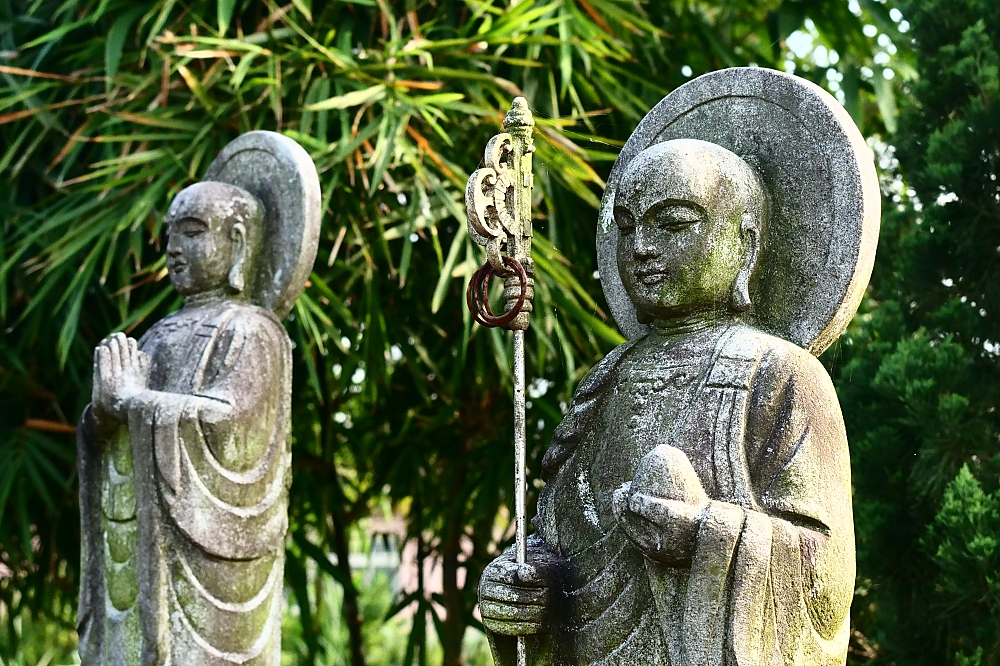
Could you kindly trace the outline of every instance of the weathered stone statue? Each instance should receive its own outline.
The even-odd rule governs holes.
[[[153,325],[139,342],[118,332],[95,349],[93,399],[81,419],[78,436],[83,552],[79,615],[80,657],[85,665],[279,665],[284,551],[290,466],[291,345],[280,319],[290,311],[308,276],[316,253],[320,214],[319,184],[312,160],[296,142],[271,132],[251,132],[230,143],[210,167],[205,180],[178,193],[167,213],[167,268],[174,287],[184,296],[184,308]]]
[[[830,378],[815,357],[837,338],[856,311],[871,272],[879,224],[879,191],[871,154],[850,118],[830,95],[808,82],[771,70],[744,68],[716,72],[691,81],[662,100],[639,125],[614,165],[602,204],[598,238],[601,280],[613,315],[628,338],[582,381],[541,465],[544,480],[525,564],[517,565],[509,551],[486,568],[480,586],[480,607],[498,665],[514,664],[514,636],[526,636],[528,664],[719,666],[771,665],[828,666],[845,664],[855,572],[849,455],[842,417]]]

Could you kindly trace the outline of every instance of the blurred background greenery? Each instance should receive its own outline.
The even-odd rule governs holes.
[[[91,348],[112,330],[136,336],[180,303],[164,278],[162,217],[173,194],[198,179],[225,142],[252,128],[280,131],[306,146],[319,168],[325,207],[319,255],[307,289],[286,324],[295,345],[294,452],[284,645],[287,664],[488,664],[491,658],[474,611],[479,573],[513,537],[508,518],[512,470],[509,346],[503,334],[474,327],[464,307],[463,289],[480,259],[465,230],[463,187],[514,95],[526,96],[537,120],[535,255],[540,274],[529,349],[529,478],[535,477],[549,437],[582,374],[622,339],[607,315],[597,278],[593,238],[601,186],[618,150],[647,109],[688,78],[722,67],[752,64],[794,72],[829,89],[854,117],[875,152],[883,188],[883,229],[872,287],[848,334],[824,356],[842,400],[853,455],[859,566],[850,657],[852,664],[1000,664],[1000,514],[998,420],[1000,161],[1000,4],[992,0],[291,0],[1,0],[0,5],[0,627],[0,664],[72,664],[79,546],[73,431],[76,417],[89,399]],[[372,516],[396,517],[416,575],[407,585],[353,562],[373,547]]]

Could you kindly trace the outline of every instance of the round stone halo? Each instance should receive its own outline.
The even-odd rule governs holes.
[[[208,168],[204,180],[231,184],[250,192],[264,205],[265,213],[260,256],[255,276],[250,287],[250,301],[273,312],[280,318],[287,316],[305,285],[317,254],[321,217],[321,189],[316,168],[308,153],[294,140],[274,132],[259,130],[243,134],[225,146]]]
[[[761,176],[770,196],[770,213],[765,231],[763,250],[755,276],[757,283],[748,322],[819,355],[843,332],[859,306],[872,271],[880,221],[880,191],[872,153],[850,116],[831,94],[809,81],[771,69],[744,66],[705,74],[672,91],[644,117],[623,148],[612,169],[601,203],[597,233],[598,262],[601,282],[611,313],[622,332],[631,340],[644,334],[649,327],[639,323],[618,271],[616,252],[618,230],[612,215],[617,188],[629,163],[643,150],[662,141],[685,138],[699,139],[720,145],[745,159]]]

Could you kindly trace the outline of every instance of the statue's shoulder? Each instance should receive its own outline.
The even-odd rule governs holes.
[[[724,342],[719,354],[722,359],[742,359],[747,362],[757,384],[763,382],[776,385],[800,382],[817,383],[832,390],[832,383],[826,369],[818,359],[807,350],[793,343],[750,326],[741,325],[736,327]]]
[[[265,308],[244,302],[233,301],[228,304],[228,325],[249,328],[258,328],[269,333],[276,334],[287,337],[284,326],[274,313]]]
[[[228,340],[229,345],[234,344],[244,346],[248,344],[256,348],[273,350],[280,348],[291,349],[291,341],[281,321],[268,309],[244,302],[232,301],[226,304],[226,310],[221,322],[220,341]]]
[[[627,351],[635,345],[637,339],[629,340],[615,348],[600,361],[592,367],[578,386],[574,394],[574,401],[586,400],[601,392],[610,377]]]

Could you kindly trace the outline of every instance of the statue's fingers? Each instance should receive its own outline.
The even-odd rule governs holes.
[[[128,358],[131,365],[138,366],[139,362],[137,342],[134,338],[128,337],[126,339],[126,345],[128,353]]]
[[[483,622],[486,629],[495,634],[510,636],[525,636],[534,635],[540,633],[542,629],[541,623],[537,623],[506,621],[488,619],[484,617]]]
[[[670,501],[650,496],[644,493],[634,493],[629,500],[628,506],[631,511],[641,517],[655,524],[663,525],[667,525],[671,523],[673,519],[673,512]]]
[[[96,403],[100,398],[103,381],[101,368],[102,364],[102,353],[106,353],[106,348],[100,345],[95,348],[93,358],[92,394],[92,401]]]
[[[108,339],[107,349],[110,351],[110,363],[115,370],[119,370],[122,366],[124,362],[122,345],[119,338],[119,334],[115,334]]]
[[[657,529],[648,520],[630,512],[623,516],[619,523],[628,538],[646,553],[655,553],[662,549],[663,541],[662,531]]]
[[[480,600],[480,612],[485,621],[486,618],[498,621],[540,623],[544,615],[544,608],[536,605],[522,605],[506,604]]]
[[[493,581],[498,583],[511,585],[516,584],[516,562],[503,556],[495,560],[487,567],[483,574],[483,579]]]
[[[110,378],[113,374],[113,366],[114,362],[112,349],[108,346],[100,346],[97,351],[99,372],[102,382]]]
[[[518,586],[538,588],[546,586],[548,582],[547,577],[541,567],[531,563],[521,563],[516,565],[516,583]]]
[[[119,350],[120,359],[123,365],[124,366],[130,362],[131,355],[128,342],[129,338],[122,332],[117,332],[112,337]]]
[[[614,491],[612,498],[612,509],[615,517],[621,520],[622,516],[628,509],[628,500],[631,487],[631,483],[626,483]]]
[[[540,605],[544,604],[547,597],[547,588],[524,588],[501,584],[492,584],[488,581],[480,587],[479,593],[481,601],[486,601],[509,604]]]

